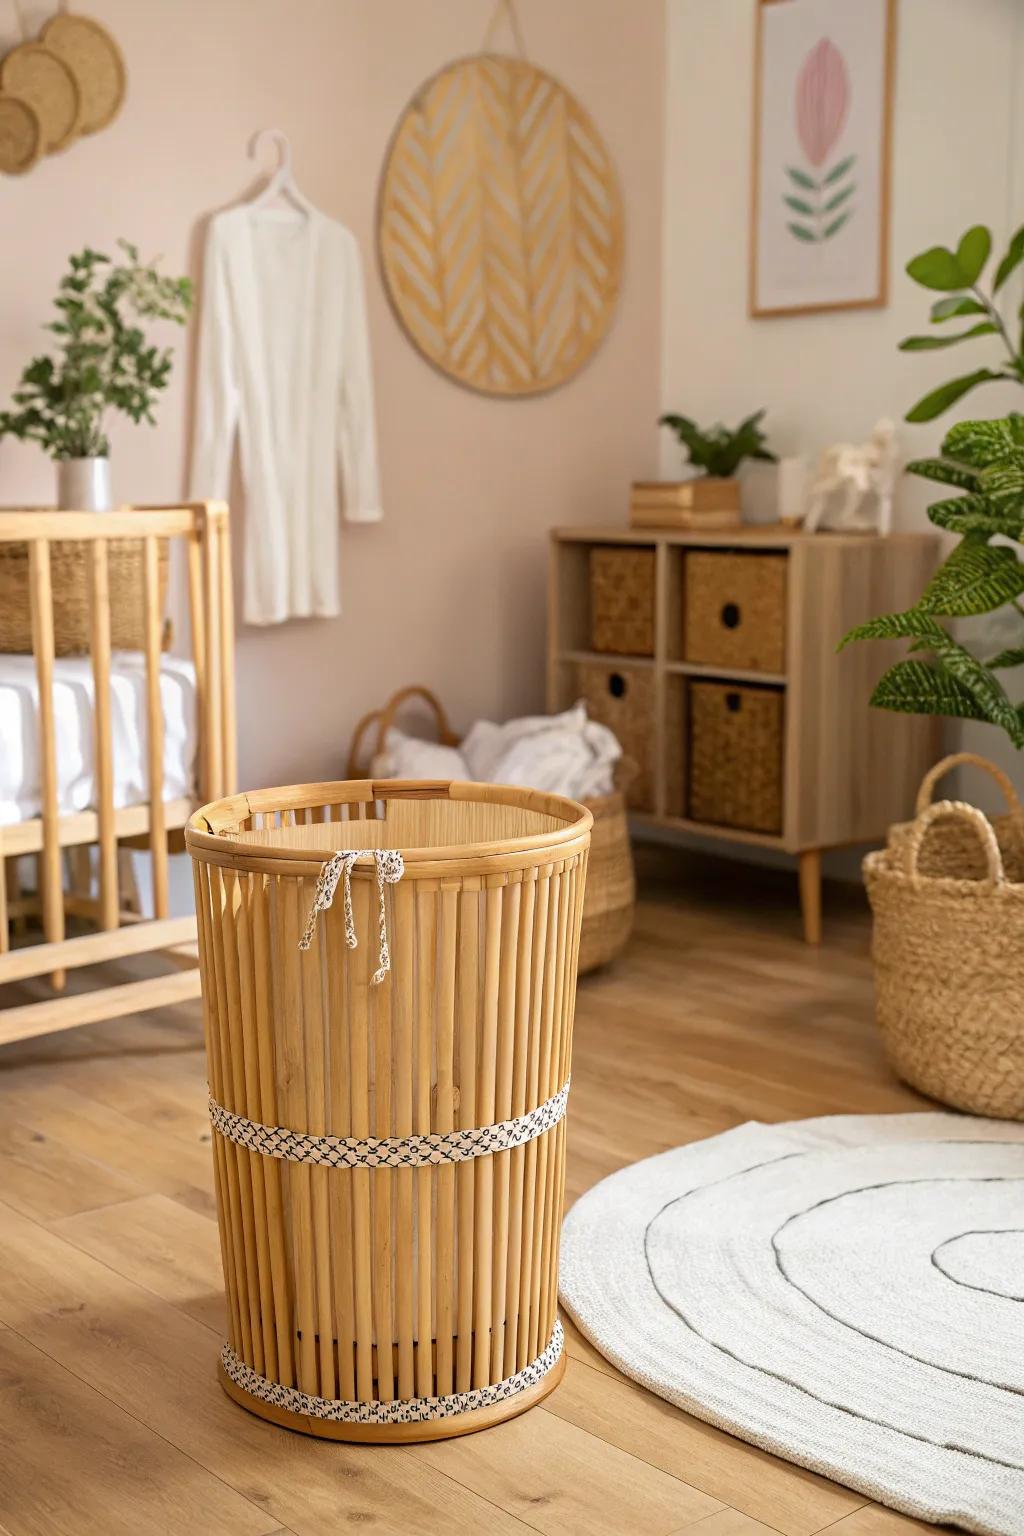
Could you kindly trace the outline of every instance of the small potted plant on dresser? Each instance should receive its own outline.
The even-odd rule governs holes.
[[[70,257],[68,272],[61,279],[55,304],[58,315],[46,328],[57,338],[56,355],[35,356],[23,370],[10,410],[0,412],[0,435],[38,443],[57,464],[57,506],[63,510],[110,511],[112,500],[108,438],[104,427],[108,410],[121,411],[133,421],[154,424],[156,396],[166,387],[172,367],[172,351],[150,344],[140,322],[164,320],[183,326],[192,305],[192,286],[188,277],[172,278],[159,273],[155,264],[141,264],[136,247],[120,240],[121,262],[88,248]]]
[[[744,459],[776,462],[776,456],[766,447],[766,439],[760,424],[766,412],[762,408],[731,430],[719,423],[702,430],[691,418],[671,413],[659,417],[659,424],[674,431],[695,474],[682,481],[634,482],[631,493],[630,518],[632,527],[668,530],[718,529],[740,525],[740,486],[736,474]]]

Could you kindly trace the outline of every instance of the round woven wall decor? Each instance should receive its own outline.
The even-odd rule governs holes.
[[[383,168],[378,210],[379,253],[386,289],[400,324],[425,358],[457,382],[486,394],[510,396],[537,394],[566,382],[594,353],[609,325],[620,283],[623,235],[621,203],[615,173],[603,142],[588,115],[557,80],[523,59],[485,53],[451,63],[419,89],[399,121]]]
[[[81,99],[79,133],[95,133],[108,125],[119,112],[126,93],[126,69],[119,47],[105,27],[87,17],[63,11],[46,23],[40,34],[41,41],[64,61],[76,80]]]
[[[42,133],[38,117],[31,105],[17,97],[0,92],[0,174],[21,174],[29,170],[37,161],[42,151]]]
[[[0,63],[0,89],[28,103],[38,118],[42,137],[42,151],[50,153],[64,149],[77,135],[81,104],[79,90],[74,74],[62,58],[41,43],[27,42],[15,47]]]

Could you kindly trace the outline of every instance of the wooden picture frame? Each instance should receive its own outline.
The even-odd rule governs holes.
[[[888,302],[891,158],[897,0],[866,0],[851,7],[846,0],[757,0],[754,57],[748,311],[754,319],[883,306]]]

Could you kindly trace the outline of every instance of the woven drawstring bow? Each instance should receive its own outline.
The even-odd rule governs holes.
[[[305,929],[299,943],[299,950],[308,951],[313,938],[318,915],[332,905],[339,881],[343,879],[343,908],[346,945],[352,950],[357,947],[351,892],[351,875],[353,866],[361,857],[372,857],[375,863],[379,900],[379,965],[369,984],[378,985],[390,971],[391,963],[387,937],[385,885],[398,883],[404,873],[404,861],[399,851],[386,850],[342,850],[335,853],[321,868]]]

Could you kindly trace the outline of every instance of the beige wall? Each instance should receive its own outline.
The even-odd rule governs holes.
[[[898,0],[889,306],[883,309],[753,320],[747,314],[749,174],[755,0],[669,0],[666,122],[662,408],[733,421],[763,404],[776,451],[812,455],[830,441],[862,438],[883,414],[897,420],[928,387],[987,363],[986,348],[910,355],[895,350],[901,337],[927,328],[929,295],[904,275],[905,261],[932,243],[949,244],[974,222],[990,224],[997,242],[1024,220],[1024,100],[1019,83],[1024,63],[1024,6],[1013,0]],[[965,400],[960,416],[989,416],[1024,407],[1022,391],[1011,385],[980,389]],[[929,426],[900,425],[905,458],[933,452],[957,414],[951,411]],[[907,478],[898,487],[897,523],[925,527],[924,507],[934,498],[925,482]],[[746,512],[757,517],[774,516],[774,473],[754,465],[745,485]],[[971,745],[1020,768],[999,732],[970,725],[963,734]],[[666,432],[661,447],[661,473],[675,475],[679,457]]]
[[[281,126],[291,135],[299,184],[317,204],[349,225],[358,236],[367,271],[385,513],[381,526],[343,530],[343,617],[238,634],[241,776],[251,785],[338,773],[355,718],[405,681],[424,680],[441,691],[459,725],[479,714],[503,715],[542,704],[546,527],[556,522],[622,519],[629,479],[655,472],[659,366],[664,24],[663,0],[518,0],[530,57],[562,79],[594,116],[620,173],[626,216],[626,279],[612,330],[593,362],[566,388],[532,401],[506,403],[474,396],[432,372],[401,334],[385,300],[374,255],[374,200],[382,157],[395,120],[418,85],[445,61],[478,48],[491,10],[488,0],[90,0],[85,9],[110,27],[127,57],[131,94],[114,127],[43,163],[22,180],[0,180],[0,397],[5,399],[25,358],[44,341],[39,328],[68,253],[88,242],[103,249],[122,233],[175,270],[197,271],[203,218],[253,189],[255,171],[246,158],[248,136],[261,125]],[[112,433],[118,497],[156,502],[181,496],[185,482],[189,369],[183,352],[156,431],[117,425]],[[36,503],[52,497],[51,467],[30,446],[0,443],[0,503]],[[32,26],[53,9],[22,0]]]

